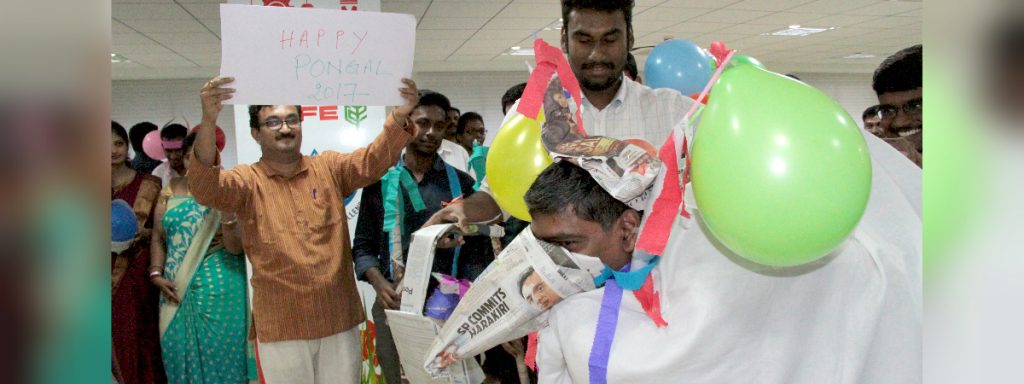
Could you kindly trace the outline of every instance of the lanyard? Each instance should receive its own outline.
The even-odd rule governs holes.
[[[404,222],[400,207],[404,207],[404,198],[406,193],[415,212],[420,212],[426,209],[418,184],[401,160],[382,177],[382,203],[384,210],[383,231],[389,234],[390,239],[388,243],[390,256],[394,254],[395,249],[401,249],[401,238]],[[456,170],[448,164],[444,163],[450,191],[453,200],[461,194],[461,185]],[[461,247],[455,247],[452,270],[452,276],[456,276],[458,259],[461,251]],[[389,257],[389,274],[393,277],[393,257]],[[405,195],[400,191],[405,190]]]

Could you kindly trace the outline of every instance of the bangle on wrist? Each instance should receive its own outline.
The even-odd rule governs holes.
[[[151,271],[149,274],[149,278],[152,279],[155,277],[159,277],[162,276],[162,272],[158,271]]]
[[[222,225],[226,226],[230,226],[236,224],[238,221],[237,217],[231,220],[223,221],[222,220]]]

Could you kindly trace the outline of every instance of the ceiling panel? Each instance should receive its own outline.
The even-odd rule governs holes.
[[[657,45],[667,36],[694,40],[703,46],[720,39],[729,46],[755,56],[778,70],[870,73],[885,56],[899,49],[921,41],[921,2],[900,0],[637,0],[634,15],[635,46]],[[410,14],[418,18],[415,66],[417,72],[443,71],[524,70],[531,56],[502,56],[510,46],[531,47],[535,35],[557,46],[560,38],[560,4],[553,0],[381,0],[383,11]],[[112,65],[114,79],[207,77],[217,74],[220,55],[219,0],[111,0],[112,51],[128,58],[133,63]],[[808,37],[781,37],[760,35],[783,28],[791,24],[838,28]],[[856,60],[842,58],[856,52],[875,54],[876,58]],[[641,62],[651,49],[641,49],[635,52]]]

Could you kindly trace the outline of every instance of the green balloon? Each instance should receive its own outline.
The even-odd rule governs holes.
[[[726,69],[736,68],[735,67],[748,65],[756,67],[762,69],[766,69],[763,63],[762,63],[757,59],[747,55],[741,54],[734,54],[727,65]]]
[[[740,256],[761,264],[773,266],[794,266],[814,261],[835,249],[848,237],[860,220],[866,207],[871,186],[871,163],[866,144],[855,122],[843,108],[819,90],[787,77],[745,65],[723,73],[713,88],[697,129],[692,152],[692,186],[700,214],[710,231],[721,243]]]

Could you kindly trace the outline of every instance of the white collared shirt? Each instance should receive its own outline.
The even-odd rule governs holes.
[[[621,140],[634,139],[643,139],[658,149],[668,137],[673,128],[685,115],[695,102],[674,90],[666,89],[651,89],[624,76],[620,87],[611,103],[601,110],[594,107],[584,95],[582,103],[583,107],[582,112],[583,125],[588,134],[594,136],[606,136]],[[687,136],[691,136],[693,132],[686,132]]]
[[[468,172],[469,154],[461,145],[446,139],[443,139],[440,147],[437,152],[444,162],[465,173],[466,173],[475,178],[471,172]]]
[[[681,121],[695,102],[674,90],[666,89],[652,89],[623,76],[622,83],[612,102],[600,111],[583,96],[581,117],[582,116],[584,128],[589,136],[605,136],[621,140],[634,139],[642,139],[659,149],[676,124]],[[489,184],[485,176],[479,190],[490,194]],[[693,128],[684,133],[692,146]],[[515,114],[508,113],[500,126],[504,127],[506,121]],[[515,111],[518,106],[518,99],[509,111]],[[507,218],[508,214],[503,209],[503,217]]]
[[[690,188],[686,188],[686,206],[695,214],[692,219],[677,218],[664,255],[652,272],[667,327],[657,328],[631,293],[624,291],[607,368],[607,383],[839,383],[921,383],[922,376],[921,208],[921,170],[879,139],[867,133],[866,138],[872,157],[872,191],[863,219],[848,240],[834,253],[808,265],[781,270],[757,265],[722,251],[706,228],[696,222],[699,213]],[[549,326],[540,331],[537,356],[539,383],[588,383],[589,359],[603,296],[603,288],[570,296],[549,311]]]
[[[170,166],[168,160],[163,160],[160,165],[159,165],[152,171],[152,175],[156,176],[160,178],[162,183],[162,187],[170,186],[170,181],[175,178],[182,176]]]

